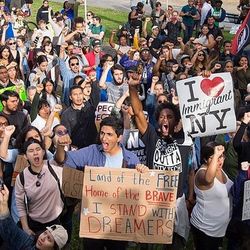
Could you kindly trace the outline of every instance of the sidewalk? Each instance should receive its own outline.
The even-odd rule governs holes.
[[[109,8],[124,11],[129,11],[130,9],[130,0],[98,0],[100,1],[94,0],[86,0],[87,2],[87,6],[93,6],[103,8]],[[222,7],[229,13],[231,13],[238,14],[237,7],[238,1],[236,0],[224,0],[223,3]],[[182,6],[183,6],[187,4],[187,0],[181,0],[175,1],[177,0],[160,0],[163,6],[163,8],[166,8],[168,2],[169,5],[173,5],[178,10],[180,10]],[[146,12],[150,14],[151,9],[149,5],[146,5]],[[66,0],[51,0],[55,2],[60,2],[62,3]]]

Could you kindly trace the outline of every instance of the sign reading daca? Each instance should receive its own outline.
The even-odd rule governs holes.
[[[175,213],[176,197],[178,183],[179,173],[174,171],[163,171],[157,170],[141,173],[133,169],[120,169],[97,167],[85,167],[83,187],[83,192],[80,229],[80,237],[100,239],[107,239],[148,243],[155,243],[170,244],[172,241]]]
[[[185,132],[193,137],[206,136],[236,131],[236,120],[234,108],[233,82],[230,73],[221,73],[219,74],[213,74],[208,78],[204,78],[201,76],[194,77],[179,81],[176,84],[177,91],[179,99],[181,116],[182,118],[183,128]]]

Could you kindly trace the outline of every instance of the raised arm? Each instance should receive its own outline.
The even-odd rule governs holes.
[[[105,62],[103,67],[103,71],[99,82],[99,86],[101,89],[105,89],[107,88],[106,81],[109,70],[113,67],[114,63],[112,62]]]
[[[208,187],[212,185],[214,181],[214,179],[216,175],[218,164],[218,162],[220,158],[223,155],[224,151],[224,146],[220,145],[216,146],[215,145],[213,157],[212,155],[211,157],[211,160],[207,166],[208,167],[204,170],[199,171],[197,175],[196,180],[198,186],[203,186]]]
[[[57,144],[56,147],[56,152],[54,156],[54,160],[59,164],[63,164],[66,158],[65,146],[67,146],[71,144],[71,140],[69,135],[67,134],[65,135],[64,135],[58,138]]]
[[[147,25],[149,21],[150,23],[151,18],[150,17],[146,17],[142,30],[142,33],[145,38],[146,38],[148,34],[147,33]]]
[[[15,130],[15,126],[14,125],[10,125],[5,128],[4,133],[3,139],[0,145],[0,156],[3,160],[7,159],[8,155],[8,148],[10,140],[11,137]]]
[[[136,123],[139,130],[142,135],[146,132],[147,126],[148,126],[146,118],[143,112],[143,107],[138,95],[137,86],[138,85],[140,84],[140,78],[142,77],[135,73],[128,81],[129,86],[129,90],[131,101],[132,106],[135,117]]]
[[[109,43],[112,48],[115,48],[114,35],[116,34],[116,30],[112,30],[109,40]]]
[[[245,130],[247,127],[250,121],[250,112],[246,112],[244,115],[243,119],[241,123],[240,127],[234,137],[233,141],[233,145],[236,151],[239,152],[241,151],[242,143],[242,138],[244,134]]]

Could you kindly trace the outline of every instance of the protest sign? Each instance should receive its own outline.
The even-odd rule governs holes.
[[[17,155],[17,158],[15,163],[14,170],[12,176],[11,186],[14,186],[15,184],[16,178],[18,174],[22,171],[28,166],[29,166],[29,164],[27,160],[24,155]]]
[[[250,180],[244,182],[244,191],[243,200],[242,217],[242,221],[246,220],[250,220]]]
[[[67,167],[65,167],[63,168],[62,181],[62,189],[65,197],[69,197],[78,199],[82,199],[82,188],[83,184],[84,172],[82,171]]]
[[[142,164],[146,164],[146,155],[145,146],[144,144],[139,137],[139,130],[137,129],[132,129],[134,130],[130,130],[129,135],[127,142],[126,147],[129,151],[131,151],[135,154],[136,154]]]
[[[85,167],[81,214],[80,233],[80,237],[100,239],[107,239],[148,243],[155,243],[170,244],[172,241],[175,213],[176,195],[178,183],[179,173],[175,171],[163,171],[155,170],[144,173],[140,173],[136,170],[123,168],[117,169],[113,168],[91,167]]]
[[[201,76],[194,77],[179,81],[176,84],[177,91],[179,99],[180,109],[184,131],[193,137],[206,136],[231,132],[236,130],[236,120],[234,108],[233,82],[230,73],[221,73],[219,74],[213,74],[208,78],[204,78]]]
[[[104,102],[100,102],[97,107],[96,109],[95,116],[95,123],[98,130],[99,130],[100,124],[103,119],[111,114],[112,108],[113,110],[114,104],[112,103]]]

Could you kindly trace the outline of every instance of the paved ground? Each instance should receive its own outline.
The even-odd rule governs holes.
[[[130,8],[130,0],[86,0],[88,6],[93,6],[105,8],[110,8],[119,10],[128,11]],[[238,14],[236,7],[239,1],[240,0],[224,0],[223,2],[223,6],[226,10],[227,11],[231,13],[235,13]],[[163,7],[167,5],[167,1],[170,5],[176,6],[180,7],[179,8],[187,3],[187,0],[178,0],[178,5],[176,0],[161,0],[161,2],[163,5]],[[60,2],[64,2],[64,0],[53,0],[51,1]],[[146,7],[147,12],[151,10],[150,9],[148,5]]]

